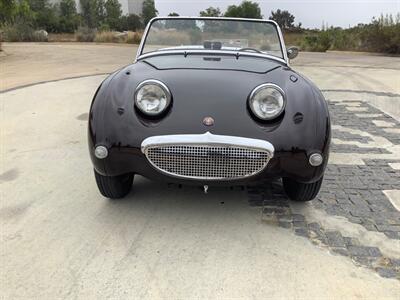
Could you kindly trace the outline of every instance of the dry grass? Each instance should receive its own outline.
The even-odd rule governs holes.
[[[122,34],[120,34],[117,32],[108,31],[105,31],[101,32],[97,32],[95,38],[94,37],[94,42],[99,43],[121,43],[125,42],[126,38],[126,35]]]
[[[151,45],[167,45],[171,46],[182,45],[190,45],[191,43],[191,37],[189,32],[183,31],[174,31],[170,30],[172,31],[167,31],[153,32],[147,37],[148,41],[147,42]]]
[[[60,33],[54,34],[56,33],[50,33],[48,37],[48,41],[51,42],[74,42],[76,41],[76,37],[74,33]]]
[[[86,27],[80,27],[75,33],[76,41],[81,42],[93,42],[96,36],[97,30],[95,29],[90,28]]]
[[[129,44],[140,44],[143,33],[141,32],[128,32],[128,34],[126,42]]]
[[[103,31],[101,32],[97,32],[94,34],[90,34],[86,33],[84,34],[81,32],[73,34],[74,33],[69,33],[49,34],[48,41],[51,42],[88,42],[92,41],[98,43],[118,43],[139,44],[141,40],[143,32],[131,32],[131,31],[124,33],[109,31]],[[90,38],[85,38],[88,34]],[[84,37],[81,36],[84,35]]]

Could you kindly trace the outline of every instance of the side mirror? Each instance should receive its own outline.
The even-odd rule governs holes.
[[[287,55],[289,59],[293,59],[297,57],[299,52],[299,49],[296,47],[292,46],[287,49]]]

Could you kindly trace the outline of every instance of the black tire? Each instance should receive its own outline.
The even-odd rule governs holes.
[[[122,198],[127,195],[130,191],[132,186],[134,175],[133,173],[125,174],[117,176],[104,176],[98,173],[94,170],[96,182],[99,190],[101,194],[105,197],[112,199]]]
[[[312,200],[316,197],[319,192],[323,179],[323,178],[313,183],[301,183],[289,178],[283,178],[283,184],[284,190],[287,195],[291,200],[296,201],[303,202]]]

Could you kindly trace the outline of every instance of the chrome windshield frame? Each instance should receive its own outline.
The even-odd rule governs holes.
[[[266,58],[271,59],[284,64],[287,64],[285,60],[281,58],[271,55],[258,53],[254,53],[234,51],[212,50],[161,50],[159,51],[154,51],[143,54],[138,57],[135,61],[139,61],[151,57],[155,56],[172,55],[178,55],[180,54],[186,56],[190,54],[199,55],[203,54],[208,55],[230,55],[238,57],[243,56],[249,57]]]
[[[142,59],[146,57],[171,54],[190,53],[196,53],[200,54],[204,53],[208,54],[213,53],[218,54],[218,53],[226,55],[232,54],[238,56],[245,56],[262,57],[279,61],[284,63],[289,66],[289,61],[285,44],[283,37],[282,32],[279,26],[276,22],[272,20],[241,18],[217,17],[190,17],[178,16],[176,17],[157,17],[150,20],[146,27],[137,51],[135,62]],[[162,20],[169,20],[167,19],[190,20],[216,20],[239,21],[243,21],[265,23],[273,24],[275,26],[277,31],[283,58],[276,56],[268,54],[260,53],[256,53],[233,51],[209,50],[170,50],[156,51],[150,52],[143,54],[143,50],[151,26],[155,21]]]

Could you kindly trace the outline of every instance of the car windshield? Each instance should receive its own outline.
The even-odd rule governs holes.
[[[274,23],[260,20],[261,21],[239,19],[235,20],[218,18],[214,19],[178,18],[167,18],[163,19],[157,19],[152,22],[145,38],[142,54],[155,51],[170,50],[204,50],[227,51],[244,51],[268,54],[283,58],[283,54],[277,27]]]

